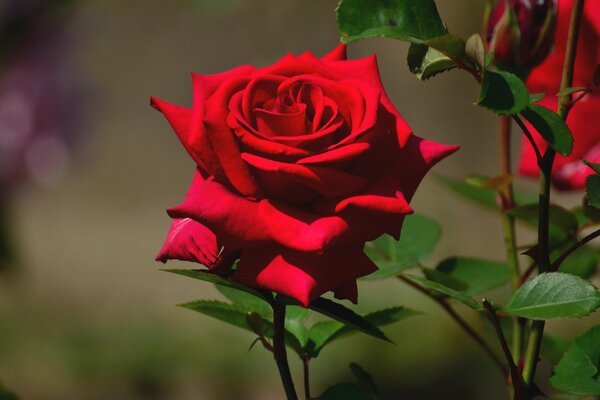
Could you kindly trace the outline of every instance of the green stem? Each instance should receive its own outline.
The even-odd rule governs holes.
[[[515,229],[515,218],[504,212],[514,207],[514,194],[512,181],[500,196],[502,212],[501,214],[506,255],[507,262],[511,283],[514,291],[520,286],[520,269],[517,249]],[[508,116],[500,116],[500,173],[503,175],[512,175],[511,160],[511,151],[510,147],[511,139],[511,118]],[[512,356],[515,363],[519,365],[522,351],[523,335],[523,325],[518,317],[514,317],[512,321],[513,330],[512,343]]]
[[[288,400],[298,400],[293,381],[291,375],[288,362],[285,344],[285,320],[286,306],[275,300],[272,305],[274,314],[273,321],[274,325],[273,346],[273,353],[279,372],[284,389]]]
[[[549,238],[549,218],[551,173],[556,151],[549,147],[543,157],[540,168],[539,220],[538,231],[538,266],[540,273],[546,272],[551,270]],[[565,89],[572,86],[579,29],[585,0],[574,0],[571,13],[570,21],[560,92],[564,93]],[[539,353],[544,331],[544,321],[533,321],[526,353],[523,375],[526,384],[530,386],[534,379],[539,357]],[[571,100],[571,94],[566,94],[559,97],[558,106],[558,114],[562,119],[566,120]]]

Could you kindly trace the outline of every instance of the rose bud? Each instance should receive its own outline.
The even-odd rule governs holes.
[[[193,75],[193,106],[188,108],[153,99],[151,104],[164,114],[197,166],[195,177],[183,203],[168,210],[173,222],[157,261],[176,259],[200,263],[215,273],[224,274],[241,283],[287,295],[305,305],[330,290],[337,297],[357,302],[357,279],[378,269],[363,251],[364,244],[386,233],[398,239],[405,216],[413,212],[410,202],[419,184],[431,167],[458,149],[416,137],[385,94],[374,56],[356,60],[347,60],[343,44],[321,59],[308,52],[299,57],[289,54],[272,66],[257,68],[247,65],[214,75]],[[237,269],[231,271],[237,258]]]
[[[574,138],[573,152],[568,156],[556,155],[552,176],[552,181],[557,188],[563,190],[579,190],[585,188],[585,179],[594,172],[584,164],[581,160],[600,163],[600,93],[596,90],[587,94],[573,105],[566,121]],[[574,0],[559,0],[558,4],[556,32],[552,51],[543,63],[531,70],[526,82],[530,93],[547,93],[540,104],[554,111],[557,110],[558,99],[556,95],[559,91],[566,47],[570,15]],[[579,32],[578,46],[572,87],[589,87],[594,85],[597,67],[600,63],[600,1],[587,1],[585,5]],[[537,177],[539,173],[535,152],[527,140],[523,139],[522,149],[519,164],[519,171],[522,175]],[[543,151],[546,147],[546,142],[530,124],[526,123],[538,146]]]
[[[499,0],[490,13],[485,31],[488,50],[493,52],[496,64],[509,69],[526,70],[537,65],[543,61],[551,49],[553,40],[556,8],[556,0]]]

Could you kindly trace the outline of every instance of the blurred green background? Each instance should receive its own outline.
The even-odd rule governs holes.
[[[20,269],[0,282],[0,380],[25,399],[281,399],[283,394],[271,356],[258,346],[247,352],[255,336],[173,305],[195,299],[221,297],[210,285],[164,273],[153,259],[167,232],[169,221],[164,209],[181,201],[193,172],[193,163],[162,116],[148,106],[150,94],[183,106],[191,104],[191,71],[203,74],[226,70],[241,64],[270,65],[288,52],[299,54],[307,50],[323,56],[338,43],[333,0],[91,0],[79,2],[67,22],[70,50],[67,62],[70,72],[90,86],[84,129],[87,140],[64,179],[50,188],[24,187],[9,200]],[[427,313],[385,329],[397,345],[390,345],[357,335],[334,344],[312,363],[313,393],[319,393],[332,384],[352,380],[348,363],[356,361],[373,374],[386,398],[418,400],[446,399],[475,400],[507,399],[503,383],[486,356],[430,301],[400,282],[393,280],[361,283],[359,312],[394,305],[407,305]],[[408,72],[405,61],[407,45],[384,39],[354,43],[348,48],[351,59],[377,53],[383,81],[395,105],[419,135],[442,142],[462,145],[462,149],[435,169],[438,174],[461,177],[469,173],[496,174],[496,117],[472,106],[477,94],[476,83],[467,75],[456,71],[421,83]],[[431,259],[433,263],[451,254],[503,259],[500,220],[462,201],[428,176],[413,201],[414,209],[440,221],[445,233]],[[451,31],[465,37],[480,29],[481,0],[439,0],[440,11]],[[549,329],[560,333],[581,332],[584,325],[576,321],[567,328],[551,322]],[[295,380],[301,382],[301,362],[289,354]],[[566,204],[576,204],[578,195],[559,197]],[[464,310],[466,316],[478,326],[477,317]],[[534,182],[527,181],[523,185],[534,188]]]

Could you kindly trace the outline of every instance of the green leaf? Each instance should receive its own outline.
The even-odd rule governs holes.
[[[308,330],[305,324],[307,318],[309,313],[309,310],[305,308],[296,306],[288,306],[286,310],[285,327],[288,332],[293,335],[303,348],[306,344],[308,339]]]
[[[572,212],[560,206],[551,203],[549,213],[550,221],[550,225],[557,229],[570,235],[577,231],[579,224],[576,215]],[[508,214],[518,219],[523,220],[536,227],[539,215],[539,205],[536,203],[518,206],[506,212]]]
[[[317,398],[317,400],[371,400],[370,396],[367,395],[359,386],[352,384],[345,383],[333,386],[327,389],[322,395]]]
[[[469,286],[466,282],[462,281],[445,272],[440,271],[433,269],[424,268],[422,271],[427,279],[437,282],[447,287],[461,292],[465,292]]]
[[[348,308],[339,303],[321,297],[312,301],[308,307],[312,310],[318,312],[370,336],[392,343],[393,343],[381,330],[364,318]],[[299,305],[296,300],[282,296],[277,297],[285,304],[292,305]]]
[[[365,248],[366,253],[378,266],[380,269],[364,278],[370,280],[386,278],[393,276],[408,268],[420,266],[432,252],[441,236],[441,227],[432,219],[421,214],[416,213],[406,217],[404,222],[400,241],[395,241],[390,235],[384,235],[376,240],[367,244]]]
[[[472,61],[476,62],[479,67],[483,68],[485,64],[485,47],[482,38],[480,34],[474,34],[470,36],[466,43],[465,50],[466,53]]]
[[[540,353],[540,358],[547,362],[551,364],[557,364],[571,345],[573,341],[557,336],[549,335],[545,333],[542,341]]]
[[[217,284],[215,286],[219,292],[229,300],[234,303],[256,312],[262,315],[268,316],[272,315],[272,310],[270,305],[265,301],[244,291]]]
[[[593,169],[596,174],[600,174],[600,163],[593,163],[586,160],[583,160],[584,163],[589,167]]]
[[[377,387],[371,375],[364,370],[361,366],[355,363],[350,363],[350,368],[356,378],[359,385],[370,397],[372,399],[381,399],[381,396]]]
[[[409,274],[403,274],[404,277],[425,288],[430,290],[435,293],[446,296],[459,301],[473,309],[479,311],[483,310],[483,305],[471,297],[464,293],[451,288],[445,286],[437,282],[421,277]]]
[[[456,64],[448,57],[439,51],[425,45],[419,44],[411,44],[408,52],[407,61],[410,72],[414,74],[419,80],[426,80],[438,74],[452,69],[456,67]]]
[[[578,276],[584,279],[591,277],[597,269],[600,258],[600,248],[589,245],[580,248],[571,254],[561,263],[558,271]],[[560,254],[567,249],[563,248],[560,252]]]
[[[503,285],[508,282],[509,278],[508,269],[506,263],[502,262],[461,257],[452,257],[444,260],[435,268],[439,271],[448,274],[454,278],[467,284],[467,288],[463,293],[472,296],[489,291]]]
[[[254,332],[254,328],[249,321],[248,316],[251,312],[250,310],[239,305],[235,304],[231,304],[219,301],[209,300],[198,300],[177,305],[180,307],[192,310],[230,324],[249,331]],[[268,322],[265,319],[264,322]]]
[[[595,326],[581,336],[577,337],[572,345],[555,368],[554,373],[550,380],[551,384],[557,389],[568,392],[583,395],[600,395],[600,326]]]
[[[533,93],[535,94],[530,94],[530,104],[536,103],[543,99],[545,97],[545,93]]]
[[[161,270],[164,271],[200,280],[218,285],[227,287],[248,293],[263,300],[271,300],[272,296],[270,292],[262,291],[256,289],[228,279],[213,273],[202,270],[178,269],[165,269]]]
[[[516,114],[524,110],[529,104],[529,94],[524,83],[520,78],[513,74],[505,71],[486,71],[483,77],[479,99],[477,100],[476,104],[486,108],[500,115],[511,115]]]
[[[586,187],[587,201],[588,205],[596,208],[600,208],[600,175],[591,175],[586,178]]]
[[[417,43],[440,36],[445,35],[447,31],[440,17],[434,0],[382,0],[378,1],[366,0],[341,0],[337,9],[337,24],[342,37],[342,41],[347,43],[355,40],[373,37],[388,37]]]
[[[587,92],[588,90],[587,88],[583,87],[569,87],[562,90],[557,93],[557,97],[560,97],[568,95],[579,92]]]
[[[337,339],[357,332],[355,328],[336,321],[319,321],[310,328],[308,336],[309,338],[306,347],[307,353],[312,357],[318,356],[323,347]],[[415,310],[409,308],[398,306],[370,313],[364,316],[364,319],[374,326],[385,326],[403,320],[412,316],[420,315],[421,313]]]
[[[544,320],[567,317],[578,317],[587,315],[600,306],[600,294],[595,287],[588,282],[576,276],[559,272],[541,274],[528,281],[513,293],[503,310],[509,314],[531,319]]]
[[[566,156],[571,153],[573,145],[573,137],[568,127],[558,114],[540,105],[532,104],[521,112],[523,117],[529,121],[550,146],[560,154]]]

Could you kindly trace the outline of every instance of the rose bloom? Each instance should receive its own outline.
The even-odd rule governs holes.
[[[363,252],[364,243],[387,233],[398,239],[404,217],[413,212],[409,203],[422,178],[433,165],[457,149],[414,136],[383,90],[375,56],[356,60],[346,60],[345,46],[341,45],[320,60],[308,51],[299,57],[289,54],[272,66],[259,68],[246,65],[215,75],[193,75],[193,106],[187,109],[152,98],[152,105],[164,114],[197,165],[195,176],[183,204],[167,210],[173,222],[157,260],[176,259],[197,262],[217,273],[231,275],[231,279],[292,297],[304,305],[330,290],[338,297],[357,302],[357,278],[374,272],[377,268]],[[238,266],[232,271],[233,263],[239,258]]]
[[[597,89],[592,93],[588,94],[574,105],[568,116],[567,123],[574,136],[574,151],[567,157],[556,155],[552,176],[552,180],[557,189],[568,190],[582,189],[585,185],[585,178],[594,172],[580,161],[584,159],[596,163],[600,162],[600,94]],[[547,93],[540,104],[555,111],[557,110],[557,94],[559,90],[566,46],[572,0],[559,0],[554,50],[540,66],[532,70],[527,82],[530,91],[534,93]],[[574,75],[573,87],[589,87],[593,80],[594,70],[600,62],[600,1],[586,1],[580,31]],[[539,172],[534,151],[529,143],[524,139],[518,172],[530,176],[538,176]],[[530,131],[533,131],[538,146],[543,151],[546,147],[545,142],[537,133],[531,125],[527,124]]]

